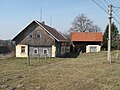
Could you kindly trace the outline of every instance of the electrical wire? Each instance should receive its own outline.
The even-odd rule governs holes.
[[[109,3],[105,0],[104,1],[108,7]]]
[[[119,19],[120,21],[120,16],[116,13],[118,12],[119,14],[118,10],[120,10],[120,7],[113,6],[113,8],[117,8],[118,9],[114,11],[113,9],[113,14],[117,15],[115,16],[117,17],[114,16],[113,17],[113,18],[120,26],[120,22],[116,19],[116,17]]]
[[[107,6],[100,0],[98,1],[107,9],[108,4]]]
[[[120,25],[120,23],[113,15],[113,19]]]
[[[114,11],[113,12],[120,20],[120,16]]]
[[[108,1],[112,4],[111,0]]]
[[[94,3],[106,13],[109,14],[106,10],[107,9],[105,9],[98,3],[94,0],[92,0]],[[113,6],[113,8],[119,8],[115,11],[113,11],[113,15],[114,13],[117,17],[118,18],[120,19],[120,18],[119,14],[118,16],[116,12],[120,9],[120,7]],[[113,18],[120,26],[120,23],[116,18],[114,15]],[[102,1],[98,0],[100,1],[102,5],[104,5],[105,8],[106,6],[105,5]],[[107,1],[105,0],[103,1],[107,4],[106,5],[109,5]],[[112,3],[111,0],[108,1],[111,3]]]
[[[93,2],[105,12],[108,14],[108,12],[100,5],[94,0],[92,0]]]

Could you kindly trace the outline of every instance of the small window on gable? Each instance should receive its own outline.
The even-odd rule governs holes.
[[[38,54],[38,48],[34,48],[33,51],[34,54]]]
[[[37,38],[41,38],[41,34],[39,32],[37,35]]]
[[[21,46],[21,53],[25,53],[25,46]]]
[[[32,38],[32,37],[31,33],[29,37]]]

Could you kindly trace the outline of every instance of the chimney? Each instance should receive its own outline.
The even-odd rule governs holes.
[[[45,21],[42,21],[42,24],[45,24]]]

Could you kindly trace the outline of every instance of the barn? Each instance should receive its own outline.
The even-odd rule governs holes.
[[[80,52],[87,52],[85,53],[94,52],[99,52],[101,50],[102,40],[103,42],[102,37],[102,32],[72,32],[71,39],[72,37],[72,44],[74,48],[75,51]]]

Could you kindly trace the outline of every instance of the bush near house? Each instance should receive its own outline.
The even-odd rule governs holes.
[[[15,47],[14,43],[10,40],[0,40],[0,58],[1,58],[5,57],[3,58],[13,57],[14,55]]]

